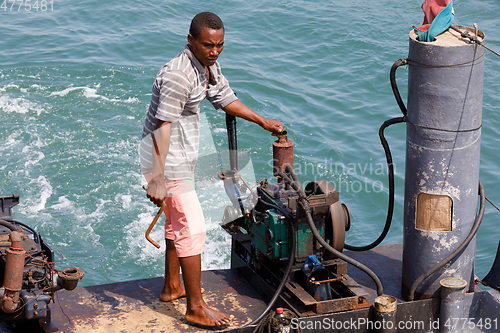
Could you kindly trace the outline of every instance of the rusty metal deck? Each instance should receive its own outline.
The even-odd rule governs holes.
[[[186,302],[184,298],[166,303],[159,300],[158,296],[163,284],[163,277],[86,287],[80,287],[70,292],[62,290],[58,292],[59,303],[51,304],[52,316],[52,325],[45,328],[46,332],[106,332],[163,332],[167,333],[186,332],[206,332],[211,330],[204,327],[189,324],[184,318]],[[231,330],[242,326],[256,318],[266,306],[264,298],[235,271],[229,270],[202,271],[202,285],[206,290],[204,297],[208,305],[228,313],[235,314],[235,319],[230,324],[216,330]],[[370,267],[382,280],[385,293],[397,297],[400,302],[402,243],[378,247],[368,252],[345,252],[350,256]],[[367,299],[372,303],[376,295],[374,282],[365,274],[349,264],[348,272],[351,277],[368,291]]]
[[[72,291],[58,291],[59,303],[51,304],[52,314],[52,324],[44,327],[45,332],[87,333],[92,332],[120,333],[135,332],[163,332],[167,333],[221,331],[228,333],[252,333],[253,327],[240,328],[259,315],[266,305],[262,296],[234,270],[202,271],[202,285],[206,290],[204,297],[208,305],[236,316],[235,320],[226,326],[212,329],[188,324],[184,318],[186,300],[182,299],[167,303],[159,302],[158,295],[163,283],[163,277],[78,288]],[[345,252],[350,256],[363,263],[378,275],[384,287],[384,294],[394,296],[398,299],[398,308],[396,317],[399,322],[418,321],[426,324],[420,329],[413,329],[414,333],[439,332],[429,325],[439,319],[439,306],[440,302],[439,298],[405,302],[401,297],[402,244],[385,245],[366,252]],[[466,295],[467,306],[471,309],[469,314],[470,318],[497,318],[500,307],[500,297],[497,293],[477,291]],[[372,307],[301,318],[305,322],[316,322],[326,320],[332,320],[339,322],[372,319]],[[366,298],[371,304],[376,296],[375,283],[364,273],[349,264],[348,269],[349,275],[367,291]],[[365,327],[350,330],[324,329],[303,330],[304,332],[325,333],[366,333],[370,331]],[[21,328],[12,332],[39,332],[38,330]],[[496,328],[483,332],[497,332]]]
[[[187,301],[183,298],[170,302],[161,302],[158,297],[163,285],[163,277],[154,278],[95,286],[77,288],[69,292],[63,290],[58,292],[60,307],[57,302],[51,305],[52,313],[52,327],[45,329],[49,332],[63,331],[68,332],[100,332],[104,333],[119,332],[163,332],[167,333],[184,332],[207,332],[206,328],[189,324],[184,318]],[[230,324],[223,327],[225,329],[240,327],[250,322],[259,315],[266,305],[261,296],[232,270],[202,271],[202,285],[206,290],[204,297],[207,304],[224,312],[233,314],[235,318]]]

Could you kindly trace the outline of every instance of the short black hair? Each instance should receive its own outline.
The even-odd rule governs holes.
[[[196,39],[204,28],[208,28],[216,30],[225,29],[222,20],[215,14],[211,12],[201,12],[194,17],[191,22],[189,33]]]

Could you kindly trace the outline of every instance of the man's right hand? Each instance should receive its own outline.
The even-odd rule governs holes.
[[[167,196],[167,192],[168,192],[163,179],[159,180],[157,180],[153,179],[148,185],[147,197],[156,205],[161,208],[162,203],[163,203]]]

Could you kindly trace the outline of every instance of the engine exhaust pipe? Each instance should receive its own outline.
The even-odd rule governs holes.
[[[6,251],[7,253],[3,287],[5,291],[1,300],[1,308],[6,313],[12,313],[17,310],[19,301],[19,294],[22,288],[24,265],[26,252],[22,247],[22,242],[20,234],[16,231],[12,231],[10,234],[11,243],[11,247]]]
[[[71,267],[58,271],[58,273],[54,275],[55,277],[57,288],[55,289],[65,289],[69,291],[74,290],[77,285],[79,280],[83,278],[84,274],[83,270],[77,267]]]

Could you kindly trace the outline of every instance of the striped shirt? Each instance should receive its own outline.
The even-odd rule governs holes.
[[[227,79],[223,76],[218,62],[209,67],[210,73],[209,86],[207,90],[207,71],[186,45],[184,50],[160,69],[153,85],[151,101],[143,129],[140,151],[140,168],[142,173],[152,173],[152,158],[153,148],[151,133],[156,130],[158,119],[171,123],[170,147],[166,160],[164,175],[166,179],[175,180],[192,179],[196,162],[198,157],[199,139],[199,115],[201,103],[206,97],[216,109],[224,107],[237,99],[235,94],[229,86]]]

